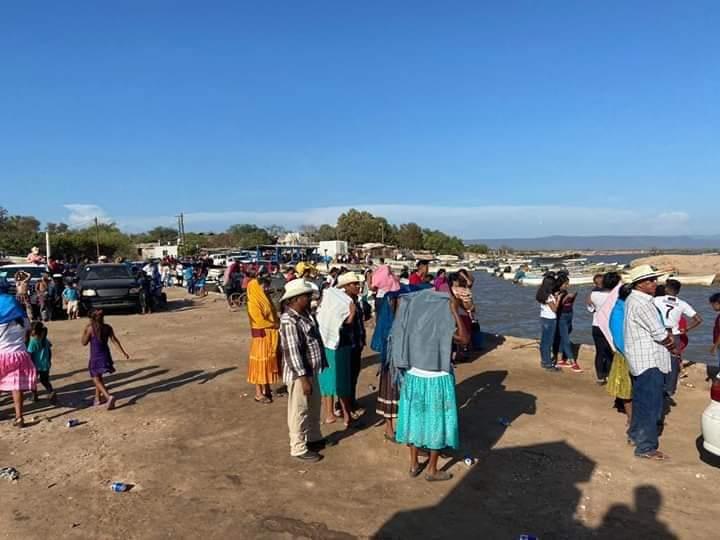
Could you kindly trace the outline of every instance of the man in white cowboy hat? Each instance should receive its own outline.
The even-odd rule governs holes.
[[[318,375],[326,365],[322,341],[315,321],[309,312],[314,290],[304,279],[296,279],[287,283],[281,301],[284,307],[280,320],[280,339],[283,368],[283,378],[288,390],[288,422],[291,456],[307,462],[316,462],[323,458],[318,452],[328,443],[322,437],[320,426],[321,402]]]
[[[662,460],[668,457],[658,450],[659,427],[662,421],[664,405],[664,389],[665,375],[671,371],[671,353],[675,354],[675,343],[662,321],[661,316],[654,303],[654,297],[657,286],[657,278],[663,274],[649,265],[641,265],[631,270],[625,280],[629,283],[632,291],[625,303],[625,354],[633,380],[633,407],[631,423],[628,432],[628,438],[635,446],[635,455],[644,458]]]
[[[359,417],[362,413],[358,406],[356,395],[357,383],[361,369],[361,363],[362,353],[366,343],[365,315],[361,301],[360,302],[361,285],[365,280],[363,275],[353,272],[346,272],[338,277],[337,287],[342,288],[351,299],[355,305],[356,315],[350,328],[351,353],[350,364],[351,388],[350,404],[351,410],[351,416],[355,419]]]

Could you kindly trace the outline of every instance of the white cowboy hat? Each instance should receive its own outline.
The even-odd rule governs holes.
[[[650,265],[644,264],[631,269],[623,278],[623,281],[628,284],[633,284],[647,279],[656,278],[665,275],[665,272],[659,271]]]
[[[34,254],[39,254],[39,248],[37,246],[33,246],[31,249],[31,252]]]
[[[289,282],[285,285],[285,291],[281,299],[283,301],[299,296],[307,294],[312,294],[314,291],[313,287],[303,279],[296,279]]]
[[[360,283],[365,280],[363,276],[354,272],[348,272],[341,274],[338,278],[336,286],[339,288],[352,283]]]

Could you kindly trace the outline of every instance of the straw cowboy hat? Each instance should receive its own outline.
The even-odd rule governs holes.
[[[292,298],[303,295],[309,294],[313,294],[314,290],[312,286],[303,279],[296,279],[289,282],[285,285],[285,291],[280,301],[285,301]]]
[[[336,286],[339,288],[352,283],[361,283],[365,280],[363,276],[354,272],[348,272],[341,274],[338,278]]]
[[[636,267],[632,269],[623,277],[623,281],[627,284],[634,284],[648,279],[657,278],[665,275],[665,272],[659,271],[650,265],[645,264]]]

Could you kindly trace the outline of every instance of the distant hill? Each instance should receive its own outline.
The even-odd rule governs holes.
[[[504,247],[521,250],[629,250],[633,249],[644,250],[654,249],[667,250],[692,250],[715,249],[720,250],[720,234],[710,236],[553,236],[534,238],[518,238],[465,240],[465,244],[484,244],[493,249]]]

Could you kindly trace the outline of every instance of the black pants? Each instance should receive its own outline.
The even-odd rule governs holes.
[[[613,351],[603,333],[599,327],[593,325],[592,330],[592,335],[595,346],[595,366],[597,379],[600,380],[607,378],[609,374],[613,357]]]
[[[48,392],[52,392],[53,388],[50,381],[49,371],[37,371],[38,378],[41,384],[45,387]]]
[[[357,384],[361,368],[362,347],[353,347],[351,354],[351,365],[350,363],[351,371],[351,403],[355,408],[357,393]]]

